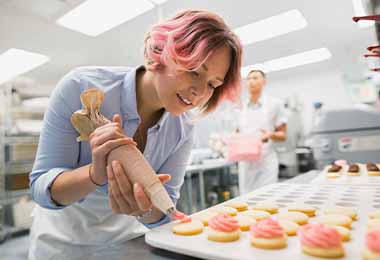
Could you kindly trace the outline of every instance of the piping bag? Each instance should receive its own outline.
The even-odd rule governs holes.
[[[169,215],[173,219],[178,219],[182,221],[188,220],[186,215],[176,210],[175,206],[163,185],[153,169],[140,151],[135,145],[130,144],[128,145],[123,145],[111,151],[108,156],[107,163],[111,164],[112,161],[117,160],[121,163],[126,174],[132,183],[139,183],[143,188],[145,192],[150,199],[153,205],[166,215]],[[90,135],[96,128],[111,122],[110,120],[103,116],[99,111],[104,99],[104,93],[100,90],[96,88],[91,88],[81,93],[80,98],[84,109],[74,112],[71,118],[71,123],[80,135],[77,139],[77,141],[87,141]]]

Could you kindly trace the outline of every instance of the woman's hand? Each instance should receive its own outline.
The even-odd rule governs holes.
[[[136,145],[132,138],[125,135],[122,128],[120,116],[118,115],[114,115],[113,122],[97,128],[89,137],[89,142],[91,147],[92,153],[92,166],[90,172],[91,177],[93,181],[99,185],[104,185],[107,181],[107,157],[110,151],[120,146],[128,144],[132,144]]]
[[[108,184],[110,206],[115,214],[124,214],[136,216],[140,215],[152,209],[152,204],[149,198],[144,191],[142,186],[137,183],[132,184],[129,179],[127,175],[126,175],[122,166],[119,161],[113,161],[111,165],[107,166]],[[157,174],[161,182],[164,183],[168,182],[171,178],[171,176],[167,174]]]

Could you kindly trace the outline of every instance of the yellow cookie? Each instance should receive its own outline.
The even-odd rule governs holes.
[[[284,230],[287,235],[289,236],[293,236],[297,234],[297,229],[298,231],[299,225],[297,223],[287,220],[283,219],[278,221],[280,225]]]
[[[239,215],[232,217],[237,220],[241,231],[247,231],[249,230],[251,225],[255,223],[257,221],[252,217],[247,215],[243,215],[239,214]]]
[[[302,251],[306,254],[313,256],[325,258],[339,258],[344,256],[345,254],[344,249],[342,246],[333,248],[324,248],[314,247],[310,247],[303,245],[302,246]]]
[[[350,230],[348,228],[341,226],[333,225],[329,226],[335,229],[336,229],[341,236],[341,240],[344,242],[346,242],[350,240]]]
[[[327,215],[322,215],[315,219],[316,222],[328,225],[335,225],[342,226],[347,228],[351,228],[352,220],[350,217],[343,215],[333,214],[329,214]]]
[[[332,173],[327,173],[326,176],[328,178],[336,178],[340,177],[340,174],[339,173],[331,172]]]
[[[211,228],[208,232],[208,239],[212,241],[221,242],[231,242],[239,239],[240,237],[240,230],[238,230],[230,232],[225,232],[219,231],[212,229]]]
[[[366,246],[363,251],[363,259],[366,260],[379,260],[380,258],[380,253],[374,252],[368,248]]]
[[[315,216],[316,208],[310,205],[302,203],[296,203],[288,206],[288,211],[290,212],[292,211],[297,212],[301,212],[311,217]]]
[[[208,226],[208,221],[212,218],[219,214],[215,211],[208,210],[196,214],[192,216],[192,219],[196,219],[201,221],[202,222],[204,226]]]
[[[256,204],[256,205],[252,207],[252,209],[257,210],[261,210],[269,212],[270,214],[274,214],[278,212],[279,206],[274,203],[270,201],[263,201],[265,202],[260,202]]]
[[[258,248],[265,249],[278,249],[285,248],[287,245],[287,237],[285,233],[284,236],[283,236],[279,238],[271,238],[273,239],[265,238],[260,238],[252,236],[251,239],[251,244],[254,246]]]
[[[174,234],[188,236],[192,235],[196,235],[202,233],[203,229],[203,224],[201,221],[193,219],[191,222],[186,223],[182,223],[174,224],[172,228],[172,231]]]
[[[253,218],[257,221],[258,221],[269,218],[270,217],[270,213],[267,212],[262,210],[249,210],[241,213],[243,215],[249,216]]]
[[[223,205],[234,208],[239,211],[244,211],[248,209],[248,204],[244,202],[238,201],[230,201],[232,202],[228,202]]]
[[[323,213],[327,215],[332,214],[344,215],[349,217],[353,220],[357,220],[357,213],[354,209],[349,207],[336,206],[334,207],[328,208],[323,210]]]
[[[368,217],[371,219],[380,219],[380,210],[376,210],[368,213]]]
[[[223,213],[228,215],[231,216],[236,216],[238,211],[237,210],[237,209],[231,207],[225,206],[217,206],[217,207],[210,209],[213,211],[217,212],[219,214],[223,214]]]
[[[308,221],[309,217],[305,214],[301,212],[294,212],[296,211],[291,212],[287,211],[289,212],[283,212],[279,214],[278,214],[277,218],[280,220],[286,220],[294,222],[300,225],[304,225],[304,224],[308,223]]]
[[[378,171],[368,171],[368,176],[380,176],[380,172]]]
[[[368,222],[367,227],[369,228],[367,229],[371,231],[376,230],[380,230],[380,219],[370,219]]]

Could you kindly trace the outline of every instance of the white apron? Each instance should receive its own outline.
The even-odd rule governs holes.
[[[80,259],[88,259],[84,256],[99,252],[103,249],[136,237],[145,233],[148,229],[131,216],[113,214],[108,202],[108,196],[98,191],[88,195],[84,201],[80,203],[75,203],[63,209],[57,210],[51,210],[43,208],[37,205],[33,212],[34,219],[30,234],[31,241],[28,258],[30,260],[48,260],[52,259],[56,260],[61,259],[67,260]]]
[[[278,181],[278,170],[279,164],[277,155],[273,147],[272,142],[270,139],[267,143],[263,143],[261,159],[255,162],[247,162],[245,161],[239,162],[239,187],[240,195],[245,194],[265,185],[271,184]],[[239,121],[240,130],[242,134],[251,134],[261,139],[262,133],[261,129],[268,131],[275,131],[276,114],[275,111],[271,111],[268,106],[265,105],[266,99],[262,99],[263,103],[253,108],[244,107],[240,114]]]

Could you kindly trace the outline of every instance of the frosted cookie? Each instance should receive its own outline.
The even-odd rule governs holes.
[[[368,217],[371,219],[380,219],[380,210],[376,210],[368,213]]]
[[[173,225],[172,230],[172,231],[174,234],[187,236],[196,235],[202,233],[203,229],[203,224],[201,221],[197,220],[193,220],[189,222],[181,222]]]
[[[305,214],[301,212],[281,212],[283,213],[279,213],[277,217],[280,220],[286,220],[294,222],[300,225],[304,225],[304,224],[308,223],[308,221],[309,217]]]
[[[334,164],[330,166],[329,165],[327,172],[330,173],[340,173],[342,169],[342,166]]]
[[[358,164],[350,164],[347,172],[347,175],[352,176],[360,176],[360,168]]]
[[[297,229],[298,231],[299,225],[297,223],[287,220],[278,220],[278,222],[288,236],[295,236],[297,233]]]
[[[363,252],[363,259],[366,260],[379,260],[380,258],[380,231],[374,231],[367,233],[365,239],[365,246]]]
[[[194,219],[196,219],[202,222],[204,226],[208,226],[208,223],[211,218],[219,214],[215,211],[209,210],[207,210],[196,214],[191,217]]]
[[[250,230],[251,238],[251,244],[257,248],[268,249],[278,249],[283,248],[287,246],[287,236],[284,230],[277,221],[270,218],[257,222],[251,226]]]
[[[326,177],[331,179],[338,178],[341,176],[340,174],[335,172],[331,172],[330,174],[330,172],[326,174]]]
[[[288,206],[288,211],[290,212],[294,211],[295,212],[301,212],[311,217],[315,216],[316,208],[310,205],[302,203],[295,203]]]
[[[350,230],[347,228],[342,226],[338,226],[334,225],[335,226],[329,226],[337,230],[341,237],[342,242],[346,242],[350,240],[351,236],[350,234]]]
[[[248,231],[251,225],[255,223],[256,221],[255,219],[247,215],[243,215],[239,214],[239,215],[232,217],[237,220],[241,231]]]
[[[342,167],[346,165],[347,165],[347,161],[342,159],[338,159],[340,160],[336,160],[334,163],[335,165],[342,166]]]
[[[248,209],[248,204],[244,202],[238,201],[230,201],[232,202],[228,202],[223,205],[234,208],[238,211],[244,211]]]
[[[212,241],[221,242],[231,242],[239,239],[240,237],[240,228],[237,220],[232,218],[232,217],[227,214],[218,214],[218,215],[210,219],[209,223],[210,229],[208,233],[208,239]]]
[[[209,210],[211,210],[217,212],[219,214],[227,214],[231,216],[236,216],[238,211],[237,210],[237,209],[227,206],[218,206],[216,207]]]
[[[369,231],[378,230],[380,231],[380,219],[370,219],[368,222],[367,226]]]
[[[276,204],[270,201],[262,201],[264,202],[260,202],[253,206],[252,205],[252,209],[257,210],[261,210],[269,212],[267,213],[273,214],[277,213],[279,208]]]
[[[372,163],[367,163],[366,165],[367,171],[369,176],[380,176],[380,170],[376,164]]]
[[[249,210],[241,213],[242,215],[249,216],[253,218],[257,221],[263,220],[269,218],[271,216],[270,213],[267,212],[262,210]]]
[[[313,224],[308,224],[300,228],[298,234],[299,234],[302,251],[306,254],[313,256],[325,258],[334,258],[343,257],[345,253],[342,244],[340,235],[336,229],[329,227],[319,223],[315,223]]]
[[[357,220],[357,213],[354,209],[349,207],[335,206],[336,207],[327,208],[323,210],[323,213],[327,215],[332,214],[344,215],[349,217],[353,220]]]
[[[350,217],[343,215],[333,214],[329,214],[327,215],[322,215],[316,218],[315,221],[326,225],[335,225],[342,226],[347,228],[351,228],[352,220]]]

